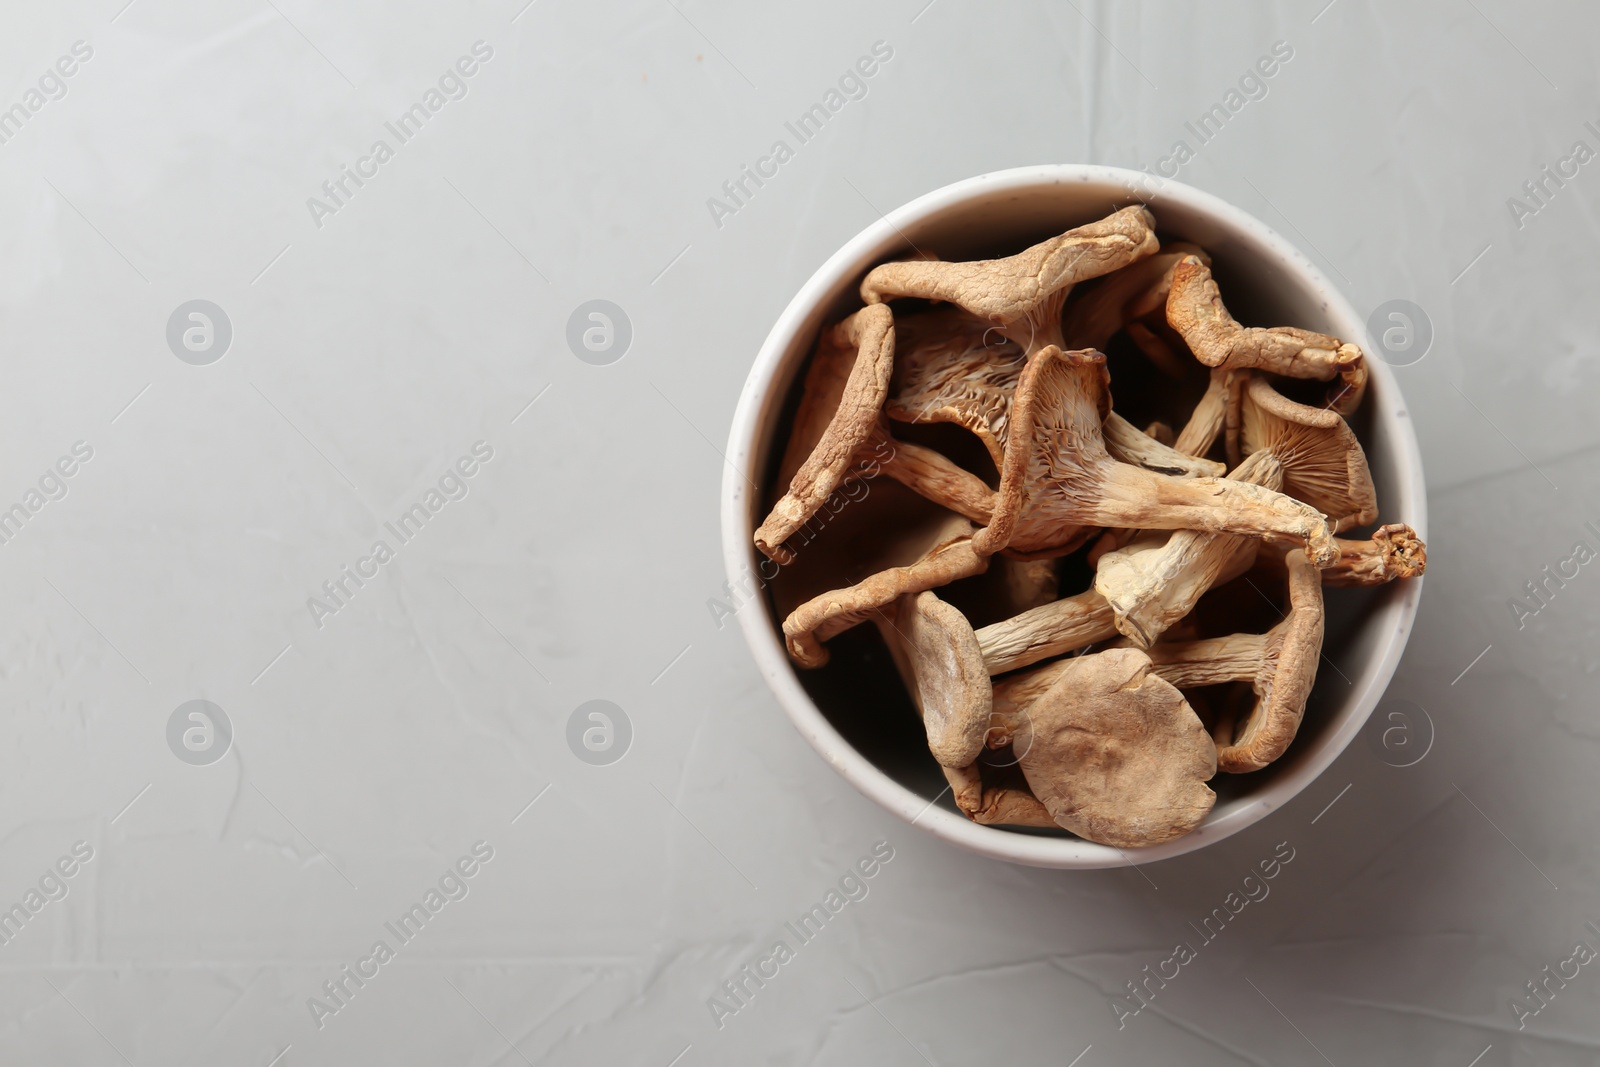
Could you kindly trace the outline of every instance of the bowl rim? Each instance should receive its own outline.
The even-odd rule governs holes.
[[[886,244],[905,243],[904,229],[931,221],[944,212],[980,201],[1051,185],[1097,183],[1116,187],[1125,201],[1149,203],[1158,214],[1163,200],[1203,216],[1242,243],[1257,246],[1321,301],[1339,336],[1362,338],[1376,388],[1368,391],[1375,424],[1382,424],[1394,468],[1393,493],[1403,516],[1426,539],[1426,498],[1420,448],[1393,370],[1372,352],[1365,324],[1346,299],[1301,251],[1255,217],[1216,196],[1180,182],[1125,168],[1083,164],[1044,164],[985,173],[937,188],[883,215],[846,242],[811,275],[780,314],[760,348],[741,393],[730,426],[722,489],[721,523],[726,576],[733,587],[746,584],[759,566],[752,541],[754,526],[747,490],[755,473],[748,469],[760,442],[762,408],[796,336],[819,305],[836,297],[840,284],[855,279]],[[901,784],[866,758],[835,729],[802,686],[759,592],[736,611],[740,627],[763,677],[797,730],[828,764],[859,791],[906,822],[954,844],[987,857],[1043,868],[1095,869],[1158,861],[1190,853],[1248,828],[1307,788],[1342,754],[1370,716],[1396,670],[1417,613],[1423,579],[1411,579],[1366,625],[1390,628],[1314,751],[1220,816],[1214,811],[1191,834],[1130,852],[1076,838],[1038,836],[977,824],[943,807]]]

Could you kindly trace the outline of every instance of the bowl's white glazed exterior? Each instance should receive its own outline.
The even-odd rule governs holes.
[[[947,258],[964,258],[963,248],[1036,240],[1142,200],[1153,210],[1163,239],[1178,237],[1201,244],[1238,279],[1245,278],[1252,303],[1275,313],[1270,321],[1248,316],[1247,321],[1308,327],[1362,343],[1369,354],[1371,425],[1363,440],[1379,491],[1382,521],[1405,521],[1427,538],[1423,471],[1413,427],[1391,368],[1374,358],[1363,320],[1303,254],[1255,218],[1205,192],[1126,169],[1079,165],[1047,165],[991,173],[943,187],[900,207],[852,238],[814,273],[781,314],[756,358],[732,420],[723,488],[722,523],[725,562],[730,581],[748,588],[761,560],[751,542],[764,502],[751,494],[766,472],[779,413],[821,326],[859,303],[854,294],[861,277],[875,264],[907,253],[912,244]],[[1041,836],[975,824],[885,774],[840,736],[798,681],[777,624],[760,597],[738,615],[760,671],[801,734],[851,784],[885,808],[937,836],[986,856],[1041,867],[1098,868],[1174,857],[1214,843],[1255,823],[1302,791],[1330,765],[1361,729],[1394,673],[1413,623],[1423,582],[1418,578],[1374,592],[1375,604],[1341,652],[1336,677],[1325,669],[1317,685],[1338,686],[1344,694],[1332,708],[1323,708],[1315,736],[1301,735],[1256,788],[1241,796],[1222,797],[1202,826],[1182,838],[1132,853],[1067,836]]]

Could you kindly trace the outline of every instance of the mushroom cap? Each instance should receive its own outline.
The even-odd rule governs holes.
[[[1283,493],[1312,506],[1327,516],[1334,533],[1372,522],[1377,516],[1376,492],[1363,449],[1343,417],[1331,410],[1311,407],[1284,398],[1266,379],[1256,375],[1246,385],[1242,402],[1241,441],[1245,455],[1267,449],[1283,464]]]
[[[1234,774],[1261,769],[1284,753],[1297,732],[1319,665],[1324,632],[1324,617],[1321,574],[1301,552],[1290,550],[1283,554],[1288,576],[1290,611],[1284,620],[1267,633],[1265,662],[1253,681],[1258,700],[1244,723],[1236,727],[1231,743],[1219,747],[1217,755],[1219,768]]]
[[[860,285],[861,300],[871,306],[899,296],[950,301],[969,313],[993,323],[1011,322],[1024,316],[1053,295],[1076,282],[1106,274],[1158,250],[1154,217],[1141,205],[1131,205],[1095,222],[1066,231],[1007,258],[956,262],[918,260],[884,263],[868,273]]]
[[[893,367],[895,344],[894,318],[887,308],[870,307],[859,310],[834,328],[834,344],[855,344],[857,353],[832,414],[806,459],[798,466],[783,497],[778,500],[753,537],[760,551],[780,563],[790,562],[794,554],[783,543],[808,520],[848,476],[864,443],[878,430]],[[802,429],[813,434],[825,402],[820,395]],[[838,370],[825,366],[817,381],[819,391],[832,388]]]
[[[958,310],[943,308],[905,317],[901,327],[895,372],[885,405],[885,414],[891,419],[911,423],[950,422],[968,429],[980,439],[998,469],[1002,460],[1014,389],[1025,362],[1022,348],[981,321]]]
[[[950,768],[969,767],[982,752],[992,710],[992,687],[973,628],[960,610],[938,598],[932,591],[900,597],[889,617],[888,636],[900,646],[897,662],[904,662],[914,684],[914,696],[922,713],[930,751],[941,765]]]
[[[978,551],[989,554],[1009,547],[1020,553],[1040,552],[1060,546],[1081,544],[1087,525],[1064,516],[1081,513],[1084,504],[1097,498],[1102,489],[1093,465],[1109,458],[1104,444],[1103,425],[1110,412],[1109,378],[1103,353],[1092,350],[1064,351],[1049,345],[1029,360],[1016,386],[993,521],[973,538]]]
[[[1118,847],[1155,845],[1190,832],[1205,818],[1216,798],[1206,783],[1217,771],[1217,751],[1208,733],[1179,690],[1150,671],[1150,658],[1135,649],[1114,649],[1069,660],[1050,687],[1024,710],[1013,732],[1020,765],[1035,796],[1061,826],[1089,840]]]

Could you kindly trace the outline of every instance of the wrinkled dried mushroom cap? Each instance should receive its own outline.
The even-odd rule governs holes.
[[[885,636],[899,646],[897,661],[904,662],[911,677],[915,699],[922,713],[929,749],[942,766],[957,768],[970,766],[982,750],[991,715],[992,688],[976,636],[965,616],[955,607],[940,600],[932,591],[900,597],[885,613],[888,623]]]
[[[1328,518],[1335,533],[1374,521],[1377,516],[1376,492],[1362,447],[1343,417],[1333,411],[1300,404],[1283,397],[1265,378],[1255,377],[1245,387],[1242,409],[1241,441],[1245,454],[1267,449],[1283,468],[1283,492],[1314,507]]]
[[[1122,848],[1158,844],[1190,832],[1207,816],[1216,798],[1206,783],[1217,771],[1217,752],[1202,723],[1176,688],[1150,672],[1150,659],[1134,649],[1117,649],[1067,660],[1052,685],[1008,724],[1021,766],[1033,793],[1060,825],[1085,839]]]

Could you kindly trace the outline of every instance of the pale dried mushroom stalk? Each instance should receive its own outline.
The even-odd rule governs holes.
[[[1335,539],[1341,555],[1331,566],[1321,571],[1323,587],[1370,587],[1421,576],[1425,572],[1427,561],[1426,547],[1413,528],[1406,524],[1388,524],[1378,528],[1368,540]],[[1281,570],[1281,559],[1276,553],[1263,554],[1263,561]]]
[[[1207,455],[1225,429],[1229,441],[1237,442],[1240,401],[1244,385],[1251,375],[1251,371],[1212,368],[1207,389],[1173,444],[1174,451],[1196,456]]]
[[[1184,452],[1162,442],[1155,436],[1139,430],[1113,411],[1103,420],[1102,429],[1105,446],[1109,455],[1117,461],[1174,477],[1220,477],[1227,471],[1224,464]]]
[[[1355,410],[1364,395],[1368,375],[1361,348],[1332,336],[1294,327],[1244,327],[1235,320],[1224,305],[1209,266],[1196,256],[1185,256],[1174,268],[1167,305],[1167,319],[1202,363],[1212,368],[1259,369],[1290,377],[1326,380],[1340,379],[1330,403],[1341,414]]]
[[[1075,651],[1116,635],[1112,608],[1099,593],[1092,590],[1060,599],[974,631],[986,668],[992,676],[1021,668],[1067,652]]]
[[[1027,790],[1009,787],[984,787],[977,802],[971,810],[961,809],[980,825],[1001,825],[1035,827],[1057,827],[1058,823],[1037,797]]]
[[[1198,246],[1177,241],[1162,247],[1160,251],[1105,276],[1079,292],[1066,310],[1063,326],[1065,340],[1061,347],[1068,349],[1090,348],[1104,350],[1116,333],[1141,319],[1158,314],[1164,316],[1175,267],[1186,256],[1193,255],[1209,266],[1209,256]]]
[[[1143,533],[1121,548],[1101,555],[1096,565],[1094,588],[1110,604],[1117,629],[1139,647],[1148,649],[1170,626],[1189,615],[1202,595],[1223,580],[1224,572],[1241,573],[1254,561],[1259,541],[1251,537],[1179,529],[1168,534]],[[1282,465],[1269,451],[1255,453],[1228,478],[1278,491],[1282,486]]]
[[[1033,795],[1060,826],[1088,840],[1117,847],[1143,847],[1171,840],[1195,829],[1211,810],[1216,796],[1205,783],[1217,773],[1217,751],[1208,733],[1179,690],[1152,672],[1150,658],[1134,649],[1116,649],[1066,660],[1051,685],[1024,706],[999,698],[1007,683],[997,686],[991,745],[1009,740]]]

